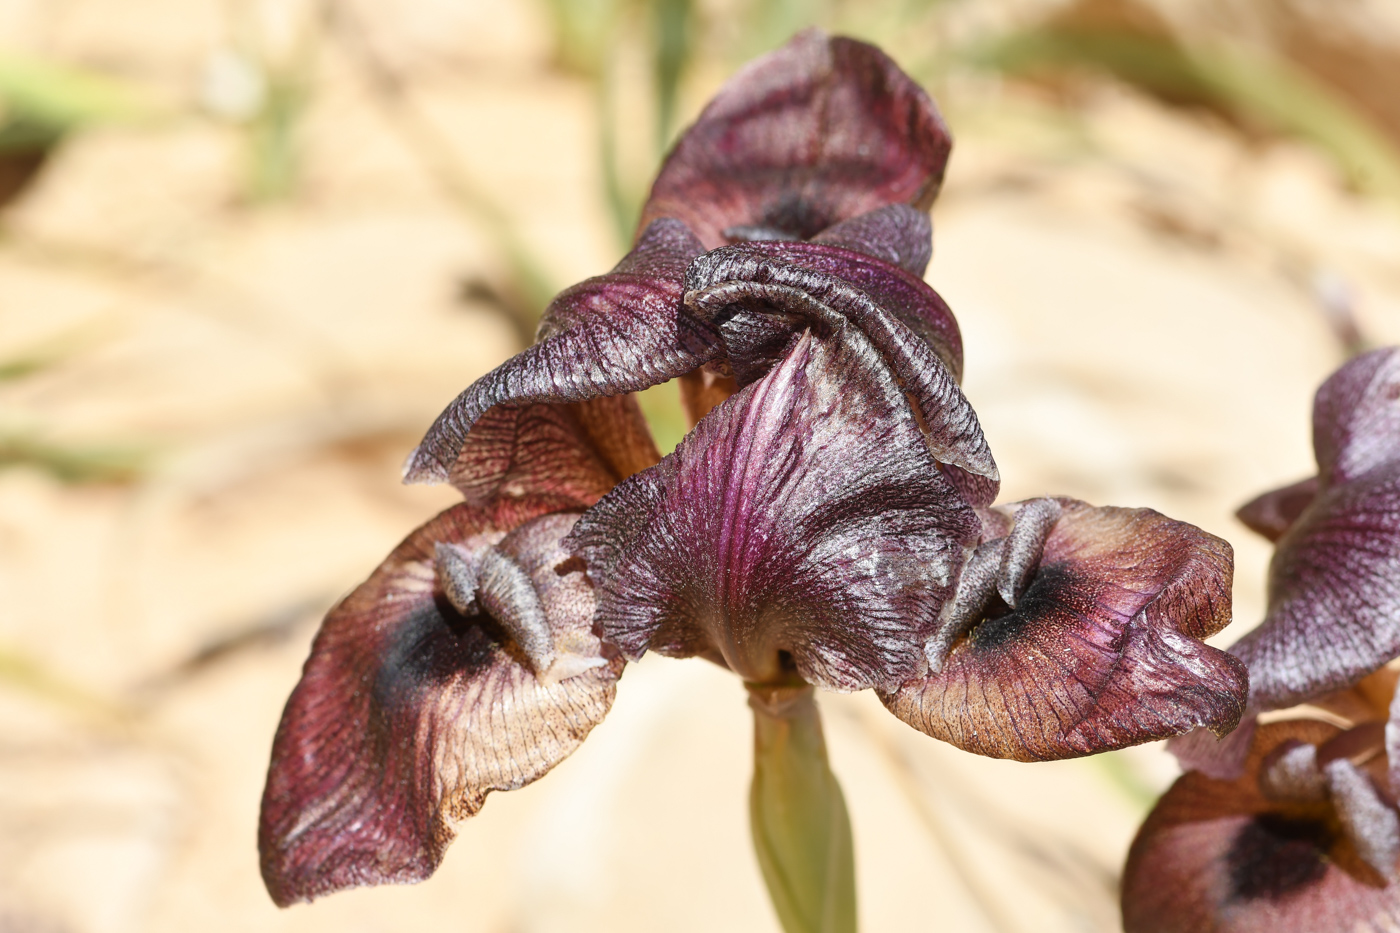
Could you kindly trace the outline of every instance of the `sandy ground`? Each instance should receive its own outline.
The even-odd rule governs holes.
[[[341,56],[325,54],[304,128],[305,183],[291,201],[259,208],[242,198],[243,136],[217,119],[104,130],[73,140],[8,216],[0,254],[0,359],[58,346],[62,361],[0,387],[0,423],[68,444],[138,444],[154,452],[151,471],[132,484],[72,486],[31,468],[0,471],[0,930],[93,933],[202,930],[775,931],[747,838],[750,723],[739,683],[709,664],[650,658],[627,671],[612,714],[577,754],[536,786],[495,797],[462,831],[438,875],[419,887],[354,891],[280,912],[258,879],[254,834],[268,745],[321,613],[414,526],[455,499],[448,490],[398,485],[398,463],[450,396],[519,347],[510,323],[488,305],[459,298],[461,279],[499,266],[488,232],[442,197]],[[928,276],[960,317],[966,348],[966,384],[1005,476],[1004,500],[1057,492],[1104,504],[1154,507],[1228,538],[1237,548],[1236,621],[1224,644],[1261,618],[1268,548],[1232,519],[1233,508],[1260,490],[1310,473],[1309,397],[1344,356],[1325,309],[1346,302],[1373,343],[1400,342],[1400,214],[1347,194],[1325,161],[1297,145],[1248,142],[1216,124],[1112,88],[1090,95],[1072,119],[1004,89],[976,87],[943,102],[959,142],[935,219],[935,258]],[[912,732],[867,695],[822,697],[833,756],[854,819],[865,930],[1106,931],[1116,929],[1116,874],[1137,822],[1175,768],[1156,745],[1088,760],[1029,766],[974,758]],[[415,63],[413,93],[483,189],[494,193],[560,284],[599,272],[615,260],[596,179],[593,113],[585,86],[548,70],[539,11],[521,4],[416,4],[375,26],[388,59]],[[69,0],[56,17],[14,0],[0,6],[0,36],[141,77],[176,101],[196,95],[203,64],[229,35],[220,4],[185,0]],[[456,52],[449,35],[472,35],[471,54]]]

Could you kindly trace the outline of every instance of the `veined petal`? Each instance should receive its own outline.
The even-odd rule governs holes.
[[[1351,360],[1326,380],[1316,394],[1313,413],[1314,447],[1323,483],[1334,485],[1352,480],[1383,464],[1400,460],[1400,348],[1390,347],[1369,352]]]
[[[936,460],[950,468],[950,477],[974,506],[990,505],[1000,478],[975,414],[938,350],[949,352],[949,342],[934,343],[907,325],[903,318],[946,321],[943,333],[956,341],[957,325],[932,289],[900,268],[857,252],[819,244],[756,242],[715,249],[696,260],[686,274],[686,304],[718,324],[730,364],[741,385],[759,377],[787,352],[797,333],[812,325],[823,335],[852,325],[859,329],[915,405],[926,440]]]
[[[1260,775],[1286,766],[1286,754],[1312,746],[1321,761],[1342,730],[1329,724],[1303,718],[1261,726],[1241,777],[1231,781],[1217,780],[1193,771],[1181,777],[1158,803],[1137,835],[1130,851],[1121,889],[1125,933],[1318,933],[1322,931],[1394,929],[1400,922],[1400,887],[1367,861],[1395,860],[1381,838],[1395,829],[1395,811],[1376,794],[1376,778],[1385,772],[1382,759],[1357,767],[1340,758],[1318,769],[1324,792],[1300,782],[1300,793],[1263,792]]]
[[[660,458],[634,397],[625,395],[567,404],[501,405],[489,409],[473,426],[452,466],[449,479],[471,505],[486,506],[501,497],[544,496],[558,498],[558,509],[589,506],[625,477],[655,464]]]
[[[926,211],[937,194],[952,141],[930,97],[881,51],[867,44],[807,29],[778,50],[747,65],[726,84],[677,143],[661,169],[643,213],[642,226],[661,216],[685,220],[708,249],[755,235],[735,228],[758,228],[763,238],[805,239],[838,222],[890,204],[904,203]]]
[[[1269,571],[1269,608],[1264,622],[1229,649],[1249,666],[1251,684],[1251,709],[1264,710],[1290,706],[1314,696],[1353,684],[1400,654],[1400,460],[1379,467],[1351,481],[1325,488],[1279,542]]]
[[[584,575],[558,546],[577,518],[568,514],[538,515],[549,503],[531,499],[501,501],[487,510],[459,504],[411,534],[368,579],[328,614],[277,731],[263,802],[259,838],[263,876],[274,901],[283,906],[357,885],[416,882],[432,874],[454,834],[452,822],[477,813],[489,791],[519,788],[538,778],[573,751],[610,708],[623,661],[593,634],[594,597]]]
[[[825,240],[826,232],[811,242],[781,241],[745,243],[718,250],[687,277],[687,289],[707,280],[712,284],[723,280],[715,277],[733,273],[734,267],[724,257],[744,256],[786,264],[830,276],[862,292],[887,315],[891,315],[927,344],[957,381],[961,378],[963,363],[960,329],[952,312],[938,293],[917,276],[879,256],[870,255],[856,247]]]
[[[964,639],[952,646],[941,671],[913,679],[882,697],[892,713],[917,729],[970,751],[995,757],[1035,760],[1073,757],[1158,739],[1204,724],[1220,733],[1234,727],[1242,714],[1247,681],[1242,663],[1200,641],[1229,623],[1232,550],[1226,541],[1147,509],[1095,508],[1076,500],[1060,499],[1061,514],[1042,540],[1039,563],[1012,610],[1002,602],[990,572],[979,575],[977,590],[988,605]],[[1047,512],[1036,510],[1036,528],[1022,538],[1034,543]],[[1019,572],[1013,557],[997,576],[1014,578]],[[1008,557],[1017,550],[1015,526],[1007,538]]]
[[[634,659],[649,649],[678,657],[718,651],[730,667],[750,682],[780,681],[793,667],[808,682],[840,691],[900,683],[923,665],[922,651],[980,527],[976,516],[937,468],[902,393],[863,334],[848,326],[823,339],[805,331],[777,367],[721,404],[657,467],[626,480],[581,519],[566,546],[584,558],[600,597],[598,617],[605,637]]]
[[[405,467],[406,482],[437,482],[449,478],[470,430],[492,406],[548,402],[581,402],[638,391],[696,369],[720,353],[720,343],[714,327],[689,315],[681,303],[684,269],[703,249],[683,223],[663,218],[645,229],[633,251],[611,272],[574,285],[554,299],[541,325],[538,342],[470,385],[435,421]]]

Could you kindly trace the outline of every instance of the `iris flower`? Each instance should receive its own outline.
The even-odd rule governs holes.
[[[1400,923],[1400,886],[1395,883],[1400,846],[1396,793],[1400,788],[1400,705],[1394,701],[1400,648],[1400,349],[1390,347],[1354,359],[1329,378],[1316,393],[1312,424],[1318,475],[1261,496],[1240,509],[1243,522],[1277,543],[1268,578],[1268,611],[1263,623],[1230,650],[1250,668],[1249,719],[1224,742],[1192,735],[1176,743],[1183,762],[1193,768],[1166,793],[1141,830],[1130,853],[1122,896],[1128,933],[1155,931],[1310,931],[1395,929]]]
[[[1232,553],[1225,541],[1147,509],[1096,508],[1071,499],[1043,498],[993,507],[1000,476],[973,409],[959,387],[963,351],[956,319],[922,277],[932,251],[928,210],[941,182],[951,139],[930,98],[874,46],[810,31],[741,71],[704,110],[662,165],[632,250],[612,271],[563,291],[546,310],[536,344],[469,386],[439,417],[405,467],[408,482],[450,481],[466,500],[419,528],[327,616],[276,735],[259,830],[264,879],[277,904],[308,900],[354,885],[420,881],[436,868],[459,820],[477,812],[489,791],[522,788],[570,754],[607,713],[626,663],[647,653],[708,659],[734,672],[748,685],[759,731],[754,840],[770,882],[784,871],[781,818],[762,823],[765,794],[820,799],[836,827],[824,842],[840,850],[844,810],[830,775],[789,783],[764,747],[805,748],[825,763],[811,690],[876,690],[892,713],[919,730],[980,754],[1034,761],[1083,755],[1204,728],[1225,732],[1239,721],[1247,682],[1239,661],[1200,642],[1229,622]],[[677,378],[694,430],[663,460],[630,393]]]

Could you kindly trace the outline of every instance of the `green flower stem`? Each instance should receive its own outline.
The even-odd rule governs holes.
[[[757,857],[774,906],[785,933],[855,933],[857,927],[852,832],[843,796],[829,763],[812,686],[759,686],[748,686],[755,725],[755,767],[750,796],[751,827]]]

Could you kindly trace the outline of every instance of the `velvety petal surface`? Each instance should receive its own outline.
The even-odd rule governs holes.
[[[941,671],[912,679],[882,699],[895,715],[922,732],[983,755],[1024,760],[1056,759],[1088,754],[1176,735],[1202,724],[1221,732],[1235,727],[1243,710],[1246,687],[1245,669],[1236,659],[1199,641],[1229,623],[1232,552],[1228,542],[1148,509],[1096,508],[1075,500],[1059,499],[1059,515],[1046,534],[1042,511],[1024,538],[1033,546],[1016,547],[1016,526],[1006,535],[1007,554],[1041,551],[1035,571],[1027,573],[1016,560],[1002,561],[976,582],[987,605],[944,659]],[[999,593],[1014,590],[1016,577],[1025,581],[1012,609]],[[1045,499],[994,510],[1015,513]]]
[[[1316,394],[1313,415],[1314,447],[1323,483],[1334,485],[1354,479],[1385,463],[1400,461],[1400,348],[1391,347],[1376,350],[1354,358],[1329,377]]]
[[[537,779],[574,750],[610,707],[623,662],[593,634],[594,597],[581,568],[572,569],[558,542],[572,528],[576,515],[538,515],[549,503],[529,499],[501,501],[486,510],[461,504],[441,514],[404,541],[369,578],[327,615],[277,732],[262,807],[259,837],[263,876],[274,901],[283,906],[358,885],[415,882],[433,873],[453,835],[452,822],[476,813],[488,792],[518,788]]]
[[[989,505],[995,495],[999,476],[976,416],[939,351],[949,353],[958,340],[956,323],[931,288],[902,269],[858,252],[820,244],[756,241],[713,250],[696,260],[686,274],[686,304],[718,325],[731,368],[741,385],[758,378],[786,353],[796,334],[811,326],[824,335],[857,328],[880,357],[880,362],[916,404],[926,441],[935,458],[957,473],[952,478],[974,506]],[[930,340],[904,322],[913,318]]]
[[[794,669],[807,681],[829,689],[853,690],[902,682],[922,665],[922,647],[956,583],[956,576],[979,529],[976,516],[936,467],[903,394],[860,332],[850,328],[827,339],[805,331],[777,367],[721,404],[657,467],[626,480],[581,519],[567,545],[584,558],[599,595],[598,617],[605,637],[634,659],[649,649],[677,657],[718,652],[732,669],[751,682],[778,682]]]
[[[1125,933],[1318,933],[1322,931],[1387,930],[1400,927],[1400,884],[1389,882],[1371,866],[1358,846],[1330,798],[1354,795],[1376,801],[1376,772],[1384,774],[1383,762],[1375,760],[1358,768],[1337,757],[1315,769],[1349,776],[1308,793],[1306,787],[1291,794],[1265,794],[1258,777],[1264,772],[1285,770],[1287,753],[1315,748],[1316,758],[1325,761],[1342,731],[1335,726],[1311,720],[1295,720],[1261,726],[1242,777],[1232,781],[1216,780],[1194,771],[1180,778],[1154,808],[1132,845],[1121,886]],[[1365,813],[1366,806],[1352,807],[1353,814]]]
[[[541,324],[538,342],[470,385],[435,421],[405,467],[406,482],[438,482],[449,478],[468,434],[479,419],[494,406],[587,401],[641,390],[692,371],[717,355],[721,347],[714,327],[689,315],[681,303],[684,270],[703,248],[682,222],[662,219],[647,228],[630,254],[612,271],[569,288],[554,299]]]
[[[930,97],[879,49],[862,42],[807,30],[778,50],[747,65],[726,84],[677,143],[662,167],[643,212],[642,226],[662,216],[682,219],[709,249],[739,239],[808,238],[838,222],[890,204],[909,204],[926,211],[938,191],[952,141]]]
[[[1288,706],[1353,683],[1400,655],[1400,462],[1393,462],[1345,483],[1325,488],[1280,540],[1269,570],[1269,607],[1264,622],[1229,649],[1249,666],[1251,681],[1251,707],[1259,711]]]

